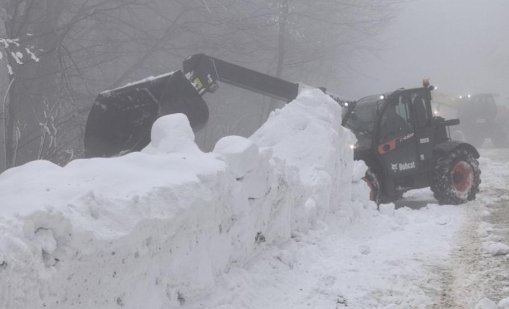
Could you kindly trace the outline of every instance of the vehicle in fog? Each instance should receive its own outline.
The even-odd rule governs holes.
[[[449,117],[455,117],[460,119],[460,123],[451,133],[454,138],[468,142],[478,147],[482,146],[487,139],[490,139],[494,146],[499,147],[509,147],[509,107],[497,101],[498,95],[491,93],[480,93],[478,94],[470,94],[459,96],[455,98],[449,97],[443,94],[438,96],[436,102],[437,108],[434,113]]]

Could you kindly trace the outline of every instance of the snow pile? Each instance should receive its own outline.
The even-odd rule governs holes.
[[[505,298],[499,301],[501,302],[498,303],[498,307],[504,309],[509,309],[509,298]]]
[[[299,95],[299,100],[281,110],[275,111],[267,121],[251,138],[263,151],[272,153],[273,163],[282,162],[285,167],[286,179],[294,179],[293,173],[303,184],[303,190],[297,193],[307,199],[305,204],[298,203],[295,212],[298,227],[306,227],[306,221],[321,218],[334,208],[338,208],[347,217],[354,217],[354,208],[352,202],[353,152],[349,146],[356,143],[354,135],[341,126],[341,111],[330,97],[322,95],[319,90],[309,90]],[[323,99],[316,101],[316,96]]]
[[[505,244],[498,242],[489,242],[484,244],[483,243],[483,248],[484,252],[493,256],[496,256],[505,255],[509,254],[509,247]]]
[[[496,303],[487,298],[483,298],[478,302],[474,308],[475,309],[498,309],[498,307]]]
[[[319,219],[336,209],[348,217],[355,215],[349,203],[339,204],[341,200],[350,201],[353,161],[349,146],[353,140],[352,134],[340,126],[340,109],[334,101],[317,90],[306,90],[296,100],[272,115],[267,123],[250,140],[238,137],[227,137],[219,141],[212,153],[202,153],[194,143],[194,136],[185,117],[177,114],[159,119],[154,125],[151,144],[143,151],[116,158],[77,160],[62,168],[45,161],[36,161],[0,174],[0,308],[164,308],[180,306],[212,291],[218,277],[235,265],[242,265],[268,244],[280,244],[300,232],[307,231]]]

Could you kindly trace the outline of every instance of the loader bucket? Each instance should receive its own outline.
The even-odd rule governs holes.
[[[145,80],[120,88],[99,94],[88,117],[85,131],[84,144],[86,157],[109,157],[133,151],[138,151],[145,147],[150,141],[151,128],[156,119],[167,114],[182,113],[188,117],[192,128],[196,131],[200,129],[206,124],[209,114],[208,108],[205,102],[181,71],[177,71],[162,76]]]

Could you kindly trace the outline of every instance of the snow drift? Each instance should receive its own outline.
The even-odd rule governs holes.
[[[186,117],[180,114],[169,115],[158,120],[152,129],[152,142],[142,151],[115,158],[76,160],[62,168],[45,161],[36,161],[0,174],[0,308],[161,308],[176,307],[211,292],[219,275],[229,270],[232,265],[242,265],[266,246],[284,242],[297,232],[304,232],[332,211],[339,211],[346,217],[354,215],[350,201],[353,166],[353,154],[349,147],[354,136],[340,125],[341,111],[336,102],[317,90],[307,89],[294,101],[272,114],[268,121],[249,139],[233,136],[222,138],[211,153],[202,153],[194,142],[194,136]]]

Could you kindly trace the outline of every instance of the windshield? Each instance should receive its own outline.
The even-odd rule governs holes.
[[[350,115],[347,115],[345,126],[350,129],[356,134],[371,134],[376,120],[378,108],[379,105],[376,103],[383,102],[379,99],[384,95],[372,95],[358,100],[352,110]]]

